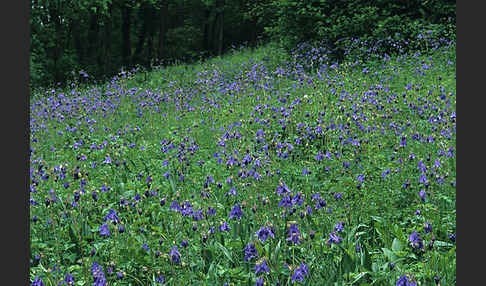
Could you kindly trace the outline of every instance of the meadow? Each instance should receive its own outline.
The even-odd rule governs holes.
[[[236,48],[228,55],[198,63],[157,68],[149,73],[136,70],[122,71],[109,82],[95,85],[83,83],[84,73],[66,89],[37,91],[30,100],[30,282],[35,285],[455,285],[456,281],[456,69],[455,42],[431,43],[426,51],[391,56],[375,53],[373,45],[355,40],[350,46],[342,63],[331,63],[324,48],[301,45],[288,55],[273,44],[254,49]]]

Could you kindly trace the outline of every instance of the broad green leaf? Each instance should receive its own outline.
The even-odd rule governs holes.
[[[391,262],[395,261],[398,258],[397,255],[390,250],[386,248],[382,248],[382,250],[384,254],[388,259]]]
[[[231,262],[234,262],[232,257],[230,253],[227,248],[222,245],[220,244],[222,243],[216,242],[215,243],[216,245]]]
[[[402,245],[400,241],[396,238],[395,238],[392,243],[392,249],[394,252],[398,252],[402,249]]]

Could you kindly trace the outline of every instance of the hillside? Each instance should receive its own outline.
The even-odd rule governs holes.
[[[341,64],[327,62],[326,50],[303,45],[288,56],[275,45],[235,50],[226,56],[195,64],[160,67],[149,73],[124,71],[107,83],[89,86],[74,82],[70,89],[42,91],[31,99],[30,189],[31,279],[52,285],[73,280],[76,285],[102,285],[105,280],[110,285],[250,285],[377,285],[418,285],[404,280],[411,279],[421,285],[454,285],[456,280],[455,208],[456,196],[456,90],[455,42],[429,48],[426,53],[403,54],[399,56],[351,55]]]

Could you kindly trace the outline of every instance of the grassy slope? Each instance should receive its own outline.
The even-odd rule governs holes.
[[[102,86],[76,90],[81,96],[58,97],[65,108],[52,108],[56,101],[43,98],[31,115],[48,130],[34,131],[31,147],[36,151],[30,165],[36,169],[40,161],[52,176],[56,176],[53,168],[66,163],[69,175],[78,165],[87,181],[78,208],[69,206],[79,185],[70,174],[64,181],[42,180],[36,188],[43,190],[31,196],[42,204],[31,208],[31,213],[45,220],[50,217],[57,226],[54,238],[48,235],[50,229],[34,223],[31,227],[32,253],[43,253],[44,268],[58,260],[63,246],[67,255],[58,263],[69,268],[81,280],[90,279],[86,268],[95,260],[107,265],[114,260],[117,269],[127,273],[124,281],[140,281],[144,286],[161,272],[176,285],[182,280],[231,281],[237,284],[254,279],[253,264],[243,261],[242,248],[253,239],[262,254],[264,250],[272,271],[265,279],[273,285],[277,279],[288,281],[291,275],[282,265],[307,263],[311,272],[305,283],[309,285],[324,284],[344,279],[351,281],[367,270],[360,283],[375,281],[380,285],[394,283],[400,274],[410,272],[427,285],[435,274],[442,277],[441,284],[449,285],[455,282],[455,244],[450,244],[448,236],[455,229],[455,157],[445,156],[450,147],[455,147],[455,124],[449,119],[455,108],[455,50],[436,51],[430,56],[412,55],[356,65],[346,64],[321,74],[301,72],[296,66],[289,65],[288,76],[272,74],[285,57],[273,47],[262,47],[254,51],[243,50],[226,57],[195,65],[167,67],[147,75],[139,74]],[[282,217],[281,198],[275,191],[282,182],[303,195],[304,203],[290,216]],[[217,216],[196,222],[168,209],[173,200],[190,202],[195,210],[206,211],[209,205],[217,210]],[[100,237],[96,231],[110,207],[116,210],[127,230],[120,235],[113,226],[111,239]],[[434,251],[413,251],[407,239],[413,230],[419,231],[427,244],[432,238],[424,231],[424,222],[430,222],[437,242]],[[187,238],[191,245],[183,251],[183,267],[170,268],[167,255],[174,244],[178,244]],[[298,222],[304,243],[296,246],[286,245],[288,221]],[[345,223],[341,248],[327,245],[328,235],[339,220]],[[276,238],[261,246],[254,234],[262,225],[274,225]],[[263,167],[245,168],[225,166],[231,155],[241,163],[248,152],[252,157],[250,167],[258,157]],[[420,160],[426,164],[429,184],[426,202],[419,201],[418,190],[425,189],[417,165]],[[216,231],[213,239],[203,242],[211,226],[218,226],[226,220],[232,229],[227,233]],[[242,204],[245,215],[240,222],[227,218],[235,202]],[[43,204],[51,187],[62,202],[46,209]],[[119,203],[122,198],[132,201],[137,193],[144,198],[134,207],[122,207]],[[38,113],[46,106],[46,114],[63,114],[64,119],[44,120]],[[310,196],[318,192],[327,205],[319,211]],[[157,190],[158,196],[145,198],[147,176],[153,178],[149,190]],[[315,155],[330,151],[331,159],[316,160]],[[232,186],[237,190],[238,196],[224,196]],[[88,260],[80,267],[73,262],[84,256]],[[141,247],[144,242],[152,249],[148,256]],[[105,148],[98,150],[90,148],[91,144],[102,145],[105,140]],[[91,200],[91,191],[99,193],[98,201]],[[89,257],[91,247],[97,249],[97,256]],[[101,185],[109,186],[110,192],[100,192]],[[156,249],[163,253],[162,258],[154,258]],[[356,255],[356,243],[365,251]],[[400,146],[402,136],[406,137],[406,146]],[[113,164],[103,164],[108,155]],[[315,135],[318,127],[322,128],[322,135]],[[303,176],[305,167],[313,173]],[[303,134],[314,134],[317,138],[311,139]],[[390,169],[390,174],[383,178],[382,173]],[[60,213],[67,213],[67,219],[61,219]],[[85,154],[86,161],[75,159]],[[396,263],[392,271],[389,266],[391,262]],[[433,167],[437,159],[441,167]],[[262,178],[255,179],[255,170]],[[307,206],[311,206],[313,213],[308,213]],[[308,237],[315,230],[315,239]],[[233,177],[232,185],[225,180]],[[191,230],[195,222],[198,231]],[[343,199],[335,199],[340,192]],[[200,195],[203,190],[209,198]]]

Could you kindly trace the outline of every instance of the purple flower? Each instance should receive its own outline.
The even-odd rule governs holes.
[[[361,174],[357,177],[357,181],[361,183],[364,181],[364,176],[365,175]]]
[[[112,163],[112,161],[109,155],[108,155],[104,161],[103,162],[103,163],[110,164]]]
[[[291,241],[295,244],[299,244],[301,242],[300,239],[300,232],[298,228],[297,224],[291,224],[289,228],[289,233],[288,231],[289,237],[286,238],[287,241]]]
[[[178,247],[175,245],[171,250],[169,253],[170,258],[171,256],[171,261],[176,264],[180,264],[180,256],[181,256],[179,252],[178,251]]]
[[[207,214],[213,216],[216,214],[216,210],[213,208],[209,206],[208,207]]]
[[[43,282],[41,277],[37,277],[37,275],[31,285],[32,286],[45,286],[45,284]]]
[[[403,183],[402,187],[404,188],[408,188],[409,184],[410,186],[409,179],[408,179]]]
[[[426,197],[426,193],[425,190],[422,190],[418,192],[419,196],[420,197],[422,202],[425,202]]]
[[[408,239],[411,244],[413,248],[418,249],[418,248],[423,249],[423,245],[422,240],[420,237],[418,232],[417,231],[413,231],[409,237],[409,239]]]
[[[455,242],[456,238],[456,234],[454,233],[452,233],[448,235],[450,240],[453,242]]]
[[[229,218],[232,219],[236,217],[239,220],[243,214],[243,213],[240,207],[239,203],[237,203],[232,209],[229,214]]]
[[[422,173],[419,179],[419,182],[422,183],[427,184],[428,182],[428,180],[425,174],[423,173]]]
[[[264,272],[269,273],[270,271],[268,265],[266,263],[265,259],[263,259],[260,264],[256,264],[254,268],[255,272],[255,274],[259,274],[260,272]]]
[[[236,196],[237,194],[237,193],[234,187],[232,187],[226,194],[225,192],[225,196],[233,195]]]
[[[406,145],[406,137],[405,136],[401,136],[400,146],[399,144],[400,147],[405,147]]]
[[[292,283],[295,283],[295,281],[304,281],[305,277],[303,276],[306,276],[310,273],[306,264],[302,263],[299,267],[295,268],[294,273],[292,276]]]
[[[107,285],[107,281],[104,274],[102,267],[95,261],[96,262],[93,262],[91,269],[93,279],[95,280],[93,284],[93,286],[105,286]]]
[[[410,277],[406,274],[400,276],[396,283],[396,286],[417,286],[417,284],[413,277]]]
[[[219,228],[220,232],[228,231],[230,230],[229,226],[225,220]]]
[[[278,205],[280,207],[291,208],[293,205],[292,195],[288,194],[287,194],[283,196]]]
[[[341,222],[339,222],[335,225],[334,230],[337,232],[342,232],[343,230],[343,222],[339,221]]]
[[[264,286],[264,281],[262,277],[260,277],[256,279],[255,286]]]
[[[251,260],[252,258],[256,258],[258,257],[258,253],[256,248],[254,244],[253,243],[249,243],[245,246],[244,251],[245,251],[244,260],[247,261]]]
[[[150,251],[150,249],[146,243],[145,242],[142,246],[142,249],[143,247],[146,251]]]
[[[186,239],[182,241],[180,245],[182,246],[180,247],[186,248],[188,245],[188,240]]]
[[[109,237],[111,235],[110,230],[108,226],[109,225],[105,223],[103,224],[99,227],[100,236],[101,235],[107,237]]]
[[[59,284],[57,285],[64,285],[62,284],[70,285],[74,285],[75,281],[74,282],[74,278],[70,273],[66,273],[65,276],[64,280]]]
[[[382,178],[386,178],[387,175],[390,174],[391,170],[389,169],[387,169],[383,171],[382,174]]]
[[[334,196],[336,200],[341,199],[342,198],[342,194],[343,193],[339,192],[334,195]]]
[[[303,169],[302,174],[305,175],[309,175],[313,172],[309,170],[308,171],[307,167]]]
[[[112,207],[107,215],[105,216],[104,221],[111,220],[114,225],[115,223],[115,225],[120,222],[120,220],[115,211]]]
[[[169,210],[172,210],[178,212],[181,210],[181,206],[179,204],[176,200],[174,200],[169,208]]]
[[[165,277],[162,275],[161,275],[156,278],[156,282],[161,284],[165,284]]]
[[[331,245],[332,243],[339,244],[341,241],[341,237],[337,236],[335,232],[331,232],[330,234],[329,232],[329,237],[330,237],[327,242],[328,245]]]

